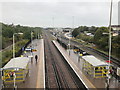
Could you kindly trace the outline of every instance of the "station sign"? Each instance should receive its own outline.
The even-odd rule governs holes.
[[[36,49],[32,49],[32,52],[36,52],[37,50]]]

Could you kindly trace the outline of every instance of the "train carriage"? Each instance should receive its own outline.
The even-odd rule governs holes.
[[[109,64],[100,60],[92,55],[85,55],[87,56],[82,56],[82,59],[81,59],[83,63],[82,67],[84,72],[88,73],[90,75],[95,78],[98,78],[107,77],[109,66]],[[110,69],[112,69],[112,67],[110,64]]]
[[[3,74],[3,82],[6,83],[13,83],[14,82],[14,78],[15,78],[15,82],[21,82],[25,81],[26,76],[29,70],[29,58],[27,57],[16,57],[18,58],[14,58],[9,61],[3,68],[3,72],[2,70]]]

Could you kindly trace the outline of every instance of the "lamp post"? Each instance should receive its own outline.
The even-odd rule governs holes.
[[[111,33],[111,27],[112,15],[112,4],[113,0],[111,0],[110,12],[110,16],[109,27],[109,61],[108,70],[107,83],[107,88],[106,86],[107,90],[109,90],[110,79],[109,75],[110,71],[110,67],[111,57],[111,36],[112,38]]]
[[[70,55],[70,36],[69,39],[69,45],[68,43],[69,51],[69,57]],[[69,33],[70,35],[70,31],[69,29]]]
[[[1,76],[1,87],[3,88],[4,87],[3,78],[3,68],[0,68]]]
[[[22,35],[24,33],[14,33],[13,36],[13,58],[15,58],[15,38],[14,40],[15,35],[19,34]]]
[[[31,48],[34,48],[32,47],[33,45],[33,41],[32,43],[33,36],[33,32],[31,30]]]

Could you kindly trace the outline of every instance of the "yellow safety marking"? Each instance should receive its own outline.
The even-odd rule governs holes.
[[[23,78],[25,76],[16,76],[16,78]],[[8,79],[9,77],[5,77],[5,79]],[[10,77],[10,78],[11,78],[12,77]]]
[[[17,74],[25,74],[23,73],[14,73]]]
[[[2,70],[5,72],[13,71],[15,70]],[[23,71],[23,69],[19,69],[19,71]]]
[[[21,82],[25,80],[23,80],[15,80],[17,82]],[[3,81],[6,82],[14,82],[14,80],[12,80],[10,81]]]

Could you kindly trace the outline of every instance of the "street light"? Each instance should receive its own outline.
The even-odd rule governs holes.
[[[109,61],[108,70],[107,83],[107,89],[109,90],[110,79],[109,76],[110,68],[111,56],[111,36],[112,38],[111,33],[111,27],[112,15],[112,4],[113,0],[111,0],[110,12],[110,16],[109,27]]]
[[[69,57],[70,55],[70,36],[69,39],[69,45],[68,43],[69,51]],[[69,29],[69,33],[70,35],[70,31]]]
[[[14,39],[15,35],[19,34],[22,35],[24,33],[14,33],[13,36],[13,58],[15,58],[15,40]]]
[[[1,86],[3,89],[4,84],[3,83],[3,68],[0,68],[1,76]]]
[[[31,30],[31,47],[33,44],[32,40],[33,38],[33,32]],[[31,48],[33,48],[32,46]]]

